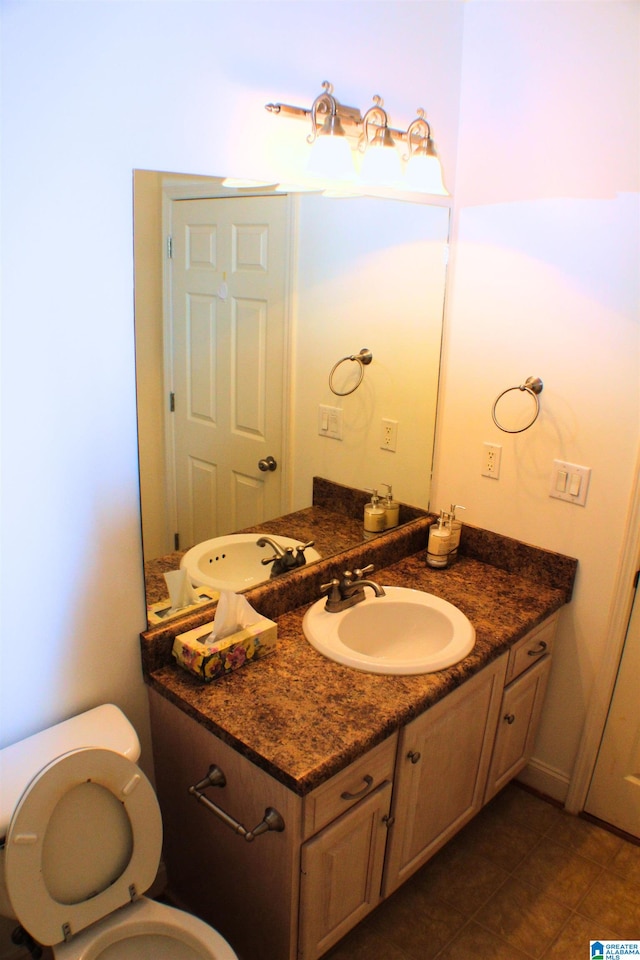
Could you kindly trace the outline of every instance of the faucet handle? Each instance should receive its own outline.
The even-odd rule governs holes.
[[[296,550],[298,553],[303,552],[307,549],[315,545],[315,541],[313,540],[306,543],[297,545]]]
[[[354,574],[356,579],[359,580],[363,578],[363,576],[373,572],[374,568],[374,564],[370,564],[361,569],[355,569]]]
[[[321,594],[325,594],[338,587],[340,582],[338,579],[334,578],[329,582],[321,585],[320,590]]]

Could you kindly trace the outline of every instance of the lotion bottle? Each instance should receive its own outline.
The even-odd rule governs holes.
[[[429,534],[427,552],[427,564],[432,567],[439,568],[443,568],[448,565],[450,545],[451,533],[448,521],[448,515],[442,510],[440,516],[436,524],[432,524],[429,529]]]
[[[386,512],[380,505],[377,490],[373,489],[370,503],[366,504],[364,510],[364,539],[368,539],[385,530]]]
[[[449,554],[449,562],[451,563],[457,559],[457,553],[461,535],[462,522],[455,517],[455,510],[466,509],[463,505],[452,504],[449,516],[450,535]]]
[[[399,522],[399,513],[400,505],[397,501],[393,500],[392,487],[390,484],[382,484],[387,488],[387,492],[383,499],[382,504],[385,514],[385,529],[390,529],[396,527]]]

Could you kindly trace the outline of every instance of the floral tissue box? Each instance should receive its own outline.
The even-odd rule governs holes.
[[[211,640],[212,622],[176,636],[172,652],[178,664],[204,681],[211,681],[242,667],[246,663],[260,659],[274,651],[277,643],[277,623],[263,617],[257,622],[238,631],[220,640]]]

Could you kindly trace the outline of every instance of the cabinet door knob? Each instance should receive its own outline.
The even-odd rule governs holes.
[[[408,751],[407,757],[411,762],[413,764],[417,764],[421,757],[420,751]]]
[[[509,714],[505,714],[503,718],[507,723],[511,725],[515,720],[515,715],[511,713]]]
[[[382,817],[383,824],[384,822],[386,826],[388,828],[390,828],[395,822],[395,817],[390,815],[386,815]]]
[[[547,645],[546,641],[541,640],[537,648],[528,650],[528,656],[533,657],[541,656],[547,649]]]
[[[363,797],[370,789],[373,783],[373,777],[369,775],[365,775],[364,778],[365,786],[360,791],[353,793],[346,791],[341,794],[341,798],[344,800],[354,800]]]

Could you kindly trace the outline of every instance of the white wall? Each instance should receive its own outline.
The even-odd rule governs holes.
[[[465,518],[479,525],[580,559],[574,602],[563,614],[559,645],[530,781],[558,797],[565,797],[593,685],[619,639],[609,634],[608,626],[631,491],[639,432],[638,303],[639,262],[638,153],[639,116],[638,33],[640,7],[633,3],[472,3],[466,11],[457,192],[456,238],[449,303],[443,398],[439,416],[434,504],[465,503]],[[540,418],[529,431],[516,435],[501,433],[491,421],[491,407],[498,393],[532,375],[544,380]],[[593,468],[585,509],[548,497],[552,463],[556,457]],[[483,441],[502,444],[502,467],[499,481],[480,477]]]
[[[133,305],[132,172],[136,168],[211,174],[233,172],[261,176],[279,164],[280,123],[262,108],[270,100],[308,104],[330,78],[341,101],[365,107],[375,93],[382,93],[395,123],[406,127],[420,104],[427,109],[451,187],[454,183],[463,10],[458,4],[178,2],[170,3],[9,2],[2,6],[3,107],[2,150],[3,295],[2,392],[2,635],[0,744],[7,744],[103,700],[119,703],[138,728],[149,756],[146,699],[139,666],[138,633],[145,625],[137,477]],[[334,25],[329,46],[317,40]]]

